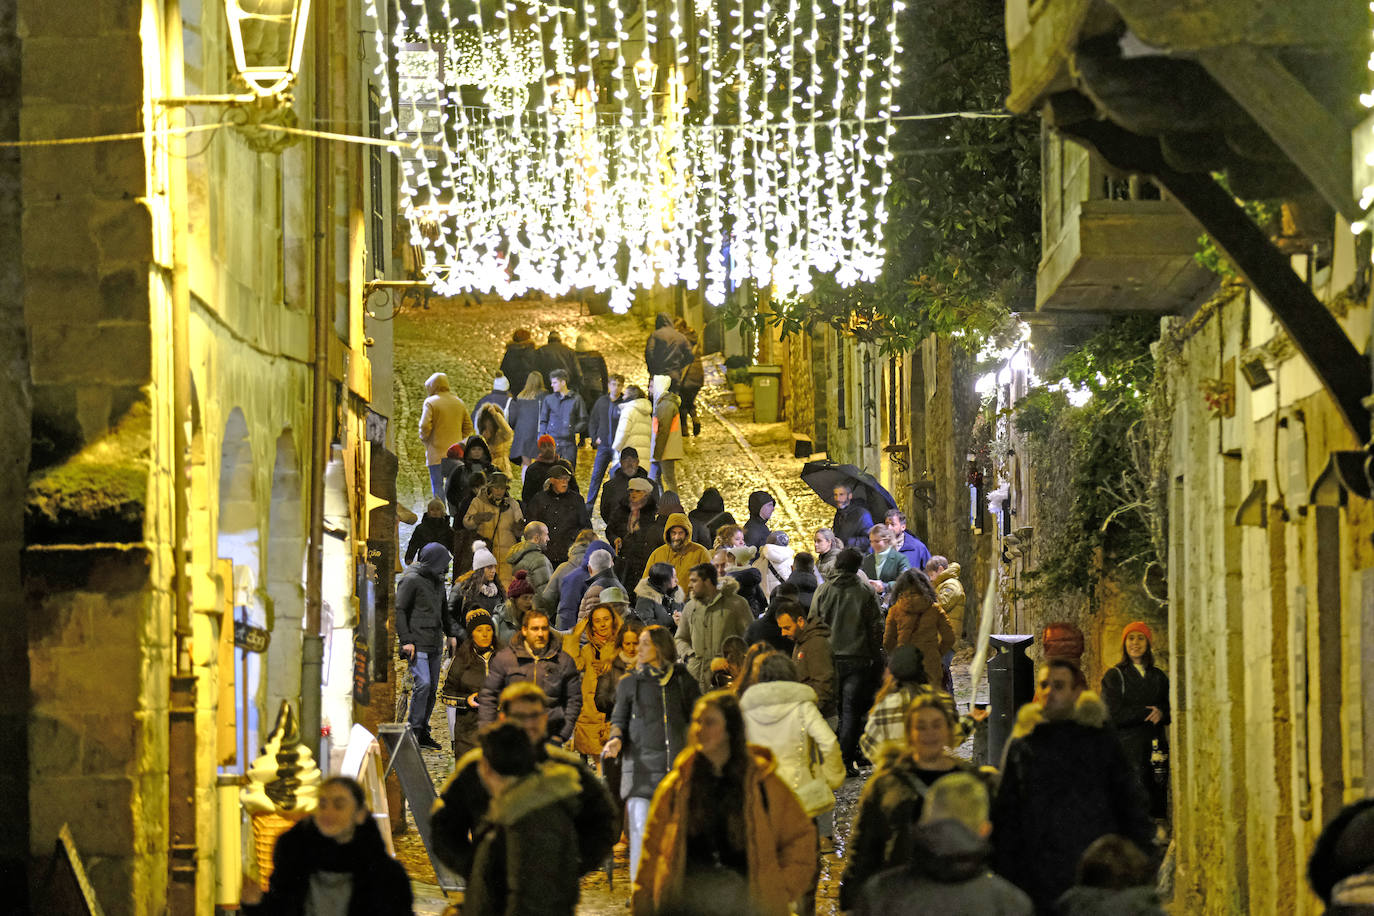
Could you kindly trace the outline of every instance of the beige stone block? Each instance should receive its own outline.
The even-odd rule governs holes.
[[[84,200],[64,200],[48,204],[26,204],[22,222],[22,230],[24,241],[24,265],[27,271],[48,271],[79,274],[94,270],[98,253],[89,224],[91,213],[90,204]]]
[[[111,265],[127,261],[138,263],[150,261],[152,257],[152,217],[146,206],[138,201],[121,201],[117,202],[98,202],[93,204],[92,221],[93,236],[103,265]]]
[[[139,860],[130,856],[89,856],[82,850],[85,869],[98,899],[102,901],[129,901],[129,908],[124,912],[135,913],[148,911],[145,903],[141,908],[134,905],[136,864]]]
[[[100,649],[84,650],[65,649],[30,652],[31,685],[35,714],[83,713],[93,709],[133,711],[137,706],[140,694],[140,675],[139,654],[136,649],[125,647],[105,647]]]
[[[69,825],[77,847],[85,857],[118,856],[126,855],[135,848],[134,780],[127,777],[74,776],[53,778],[31,778],[30,799],[31,835],[44,855],[51,851],[50,844],[64,823]]]
[[[44,777],[77,776],[81,770],[83,724],[79,718],[34,714],[28,722],[29,768],[31,778]]]
[[[97,37],[112,32],[137,33],[140,11],[138,2],[66,3],[55,3],[48,0],[25,0],[19,4],[17,30],[19,35],[26,39],[48,36]]]
[[[20,112],[20,140],[41,140],[133,132],[142,129],[141,108],[131,105],[112,107],[94,107],[87,101],[59,105],[48,100],[32,100],[25,103]],[[111,145],[111,149],[142,159],[141,139],[121,142]],[[41,147],[25,150],[21,156],[26,171],[31,160],[45,158],[54,147]]]
[[[37,101],[93,105],[141,105],[143,92],[142,41],[136,32],[109,33],[96,37],[34,37],[25,41],[22,80],[27,104]]]
[[[138,747],[142,737],[143,717],[105,711],[93,711],[81,717],[81,726],[84,739],[81,749],[80,770],[89,775],[131,775],[138,756]]]
[[[150,330],[146,324],[105,322],[98,324],[40,324],[30,328],[30,351],[32,379],[36,384],[87,383],[103,383],[117,385],[143,385],[151,380],[151,347]]]

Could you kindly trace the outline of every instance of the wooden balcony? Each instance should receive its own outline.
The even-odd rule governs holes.
[[[1216,277],[1192,259],[1203,230],[1183,208],[1144,178],[1115,179],[1087,150],[1047,127],[1042,148],[1042,236],[1044,249],[1037,275],[1037,309],[1046,311],[1065,310],[1084,312],[1174,312],[1186,307],[1213,283]]]

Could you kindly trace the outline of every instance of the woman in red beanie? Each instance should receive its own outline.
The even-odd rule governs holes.
[[[1151,648],[1152,632],[1145,623],[1136,620],[1125,627],[1122,634],[1122,661],[1104,673],[1101,692],[1128,759],[1140,778],[1150,797],[1152,817],[1167,817],[1167,726],[1170,721],[1168,676],[1155,665]],[[1156,774],[1152,757],[1156,751],[1164,755],[1162,774]]]

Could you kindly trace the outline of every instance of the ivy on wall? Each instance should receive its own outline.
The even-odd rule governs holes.
[[[1073,591],[1090,592],[1110,568],[1121,569],[1139,577],[1148,594],[1161,601],[1167,529],[1166,493],[1170,407],[1168,389],[1151,345],[1160,336],[1157,317],[1127,316],[1116,319],[1043,372],[1044,380],[1013,408],[1015,427],[1028,438],[1036,467],[1062,468],[1068,502],[1060,513],[1060,523],[1038,530],[1038,564],[1028,577],[1032,592],[1053,596]],[[1062,386],[1088,392],[1091,396],[1080,406],[1074,406]]]

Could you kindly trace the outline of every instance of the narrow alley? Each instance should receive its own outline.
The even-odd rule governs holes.
[[[398,502],[421,516],[430,493],[423,449],[417,435],[424,380],[435,371],[446,372],[456,393],[469,405],[488,392],[505,346],[515,328],[528,328],[540,344],[553,329],[569,344],[579,335],[588,335],[606,359],[609,372],[623,374],[630,384],[645,384],[644,343],[651,330],[632,315],[587,316],[575,303],[553,302],[459,304],[458,300],[433,299],[428,309],[402,310],[395,319],[396,439],[400,467],[397,480]],[[682,501],[689,510],[705,487],[716,486],[725,498],[726,509],[742,520],[747,516],[746,497],[754,489],[766,489],[778,499],[772,527],[786,531],[797,550],[808,549],[814,530],[829,525],[834,510],[815,496],[798,475],[805,460],[792,457],[792,437],[786,423],[755,424],[751,411],[737,408],[724,382],[718,355],[706,360],[707,384],[697,401],[702,417],[701,436],[686,438],[687,457],[677,471]],[[837,793],[835,848],[824,856],[817,905],[818,914],[833,914],[850,822],[864,780],[851,778]],[[444,901],[419,835],[412,829],[395,839],[397,855],[416,881],[417,913],[441,913]],[[628,892],[628,860],[624,851],[617,851],[612,878],[600,871],[584,880],[580,914],[622,913]],[[437,788],[453,767],[442,704],[432,718],[433,733],[444,749],[423,754]],[[576,475],[584,493],[592,465],[590,449],[581,451]],[[400,544],[408,542],[411,526],[401,525]],[[593,519],[598,532],[605,530],[599,515]],[[403,678],[406,665],[396,668]]]

